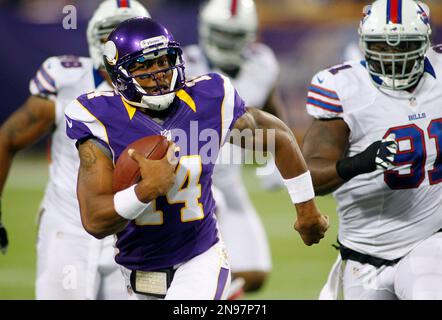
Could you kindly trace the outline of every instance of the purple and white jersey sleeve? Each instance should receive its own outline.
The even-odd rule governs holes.
[[[114,154],[110,146],[107,130],[103,123],[87,108],[87,104],[83,101],[87,99],[87,95],[83,95],[70,103],[65,110],[66,126],[66,132],[68,137],[77,141],[81,141],[90,138],[97,139],[102,145],[106,147]]]
[[[246,112],[244,100],[241,98],[236,90],[233,86],[229,78],[224,76],[221,76],[224,81],[224,90],[225,94],[221,112],[222,118],[221,139],[222,145],[225,143],[236,121]]]

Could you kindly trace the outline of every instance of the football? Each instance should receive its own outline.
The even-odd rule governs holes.
[[[159,135],[147,136],[133,142],[129,145],[126,148],[120,155],[116,163],[113,174],[113,179],[112,188],[114,193],[127,188],[138,182],[140,178],[140,173],[138,163],[129,156],[128,151],[130,149],[134,149],[145,156],[147,159],[156,160],[162,159],[166,154],[168,149],[169,143],[166,137]]]

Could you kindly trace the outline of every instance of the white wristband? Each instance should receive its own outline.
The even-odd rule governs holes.
[[[285,185],[292,201],[295,204],[307,201],[313,199],[315,196],[314,190],[311,178],[310,171],[308,171],[300,175],[290,179],[283,179]]]
[[[127,188],[121,191],[117,192],[114,196],[114,207],[116,212],[122,217],[128,220],[134,220],[145,210],[148,205],[147,203],[144,203],[139,200],[135,192],[135,185]]]

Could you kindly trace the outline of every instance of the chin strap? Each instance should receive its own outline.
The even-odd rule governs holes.
[[[140,107],[158,111],[164,110],[168,108],[173,101],[175,97],[175,92],[172,92],[164,95],[154,96],[143,96],[141,100]]]
[[[159,96],[146,96],[142,95],[141,102],[137,102],[126,99],[123,95],[121,95],[122,99],[130,105],[136,107],[153,110],[155,111],[159,111],[167,109],[173,101],[175,97],[176,93],[172,92],[167,94]]]

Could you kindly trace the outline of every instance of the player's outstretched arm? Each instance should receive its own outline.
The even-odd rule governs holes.
[[[118,192],[114,195],[112,189],[113,163],[91,139],[79,145],[80,164],[77,183],[77,195],[79,202],[82,223],[87,232],[99,239],[112,234],[122,231],[130,220],[135,220],[146,208],[149,202],[158,197],[165,194],[173,185],[175,178],[174,170],[177,164],[176,157],[174,156],[175,146],[171,144],[166,156],[160,160],[147,160],[138,152],[130,150],[130,156],[137,162],[140,167],[141,180],[138,184]]]
[[[385,170],[393,166],[394,156],[397,153],[398,145],[393,134],[371,144],[362,152],[350,157],[345,156],[348,147],[349,129],[346,123],[341,119],[332,119],[330,120],[315,120],[307,132],[304,138],[302,151],[312,174],[316,194],[326,194],[333,191],[347,181],[358,175],[375,171],[376,169]]]
[[[233,130],[230,141],[234,143],[239,140],[234,135],[248,129],[253,133],[257,133],[257,129],[263,130],[263,134],[253,134],[251,138],[253,139],[253,144],[249,143],[243,139],[242,147],[249,145],[253,145],[253,149],[257,152],[257,147],[262,146],[264,151],[274,149],[274,154],[276,165],[282,176],[286,185],[297,212],[297,220],[295,223],[295,229],[300,233],[301,237],[306,245],[311,245],[318,242],[323,238],[325,233],[329,226],[328,217],[321,214],[315,204],[313,188],[307,166],[292,132],[282,121],[268,113],[252,108],[247,108],[246,113],[236,121],[234,127],[237,131]],[[267,130],[274,130],[274,141],[268,141],[267,138],[273,136],[267,134]]]
[[[37,141],[43,136],[50,131],[54,124],[55,118],[55,105],[53,101],[36,96],[30,96],[25,103],[8,118],[3,124],[0,129],[0,202],[6,180],[10,170],[14,155],[19,151],[31,145]],[[0,251],[5,253],[8,243],[6,230],[1,222],[1,202],[0,205]]]

